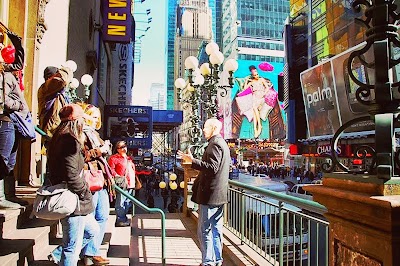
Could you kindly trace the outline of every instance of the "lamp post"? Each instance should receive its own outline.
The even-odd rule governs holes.
[[[76,90],[79,86],[79,82],[78,79],[74,78],[71,81],[67,86],[67,90],[66,92],[71,102],[85,102],[89,99],[90,95],[90,87],[93,82],[93,80],[92,76],[88,74],[84,74],[81,78],[81,82],[84,87],[84,94],[83,98],[79,97]],[[63,65],[71,69],[72,72],[75,72],[77,68],[77,64],[72,60],[69,60]]]
[[[220,91],[220,97],[226,97],[229,88],[230,90],[233,86],[233,73],[238,69],[238,64],[236,60],[232,59],[227,59],[222,70],[229,72],[228,85],[220,85],[220,70],[221,66],[224,61],[224,56],[219,50],[218,46],[214,41],[207,44],[205,49],[208,56],[208,62],[204,63],[199,67],[199,62],[197,58],[193,56],[189,56],[185,61],[185,67],[187,71],[187,76],[188,80],[181,78],[176,79],[175,85],[178,90],[178,100],[182,103],[187,103],[191,105],[191,114],[189,119],[192,127],[189,130],[190,142],[190,146],[195,147],[193,154],[199,156],[201,152],[202,143],[201,145],[202,136],[200,125],[201,116],[200,115],[200,110],[204,110],[207,114],[207,118],[220,118],[218,114],[218,91]],[[181,98],[181,93],[189,92],[189,97],[185,99]]]
[[[168,185],[171,192],[171,200],[170,205],[171,203],[171,210],[172,208],[175,212],[179,212],[179,206],[178,204],[180,191],[177,191],[178,187],[177,180],[177,176],[175,173],[171,173],[170,172],[168,180],[169,179]],[[159,186],[162,190],[167,190],[167,182],[164,181],[159,182]],[[179,188],[183,189],[184,187],[184,181],[180,181]],[[169,191],[163,191],[161,195],[165,194],[164,195]],[[168,177],[168,174],[166,174],[166,177]]]

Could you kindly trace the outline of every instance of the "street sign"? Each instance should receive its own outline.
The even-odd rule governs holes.
[[[104,111],[105,115],[104,134],[113,143],[119,140],[125,140],[129,149],[141,148],[142,149],[151,149],[152,145],[153,120],[152,113],[152,107],[146,106],[116,105],[106,105]]]

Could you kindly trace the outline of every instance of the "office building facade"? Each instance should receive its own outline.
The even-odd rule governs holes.
[[[153,110],[166,110],[167,105],[166,102],[166,94],[165,85],[161,83],[152,83],[150,87],[150,96],[149,103],[153,108]]]

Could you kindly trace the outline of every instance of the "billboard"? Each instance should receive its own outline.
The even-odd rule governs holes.
[[[277,90],[278,76],[281,72],[283,68],[283,63],[271,63],[262,61],[242,60],[238,60],[239,66],[238,70],[234,73],[235,79],[235,84],[231,91],[231,95],[229,103],[224,103],[225,106],[229,106],[231,112],[224,111],[225,114],[230,113],[229,116],[224,115],[224,120],[230,118],[231,124],[224,121],[224,126],[230,128],[224,128],[224,138],[243,139],[259,139],[272,140],[285,138],[286,134],[286,121],[284,114],[278,101],[278,94]]]
[[[347,65],[349,56],[352,51],[362,48],[365,44],[361,44],[315,66],[305,71],[300,74],[308,131],[308,137],[315,137],[329,135],[333,135],[339,128],[343,124],[358,117],[367,115],[367,107],[358,102],[356,98],[356,91],[359,87],[349,76]],[[367,67],[362,61],[372,62],[373,57],[371,49],[366,54],[362,55],[360,59],[354,59],[351,70],[355,77],[365,84],[374,84],[374,80],[373,69]],[[372,122],[368,121],[352,125],[345,133],[365,131],[374,129]]]

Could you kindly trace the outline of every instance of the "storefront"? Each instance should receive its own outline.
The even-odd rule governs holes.
[[[253,140],[231,140],[227,142],[231,150],[231,156],[240,164],[244,162],[257,162],[262,163],[273,166],[278,165],[284,164],[284,151],[285,153],[284,143],[278,142],[272,142],[265,140],[261,141]]]
[[[307,171],[309,170],[315,173],[322,170],[322,165],[325,163],[332,165],[331,152],[331,146],[330,141],[326,140],[312,142],[310,141],[303,141],[299,146],[299,152],[303,159],[303,165]],[[357,167],[361,164],[367,164],[371,163],[371,154],[366,153],[366,157],[364,160],[357,157],[355,153],[357,152],[358,148],[364,145],[374,148],[374,139],[371,137],[365,137],[361,139],[359,138],[350,140],[346,139],[339,141],[344,143],[338,143],[337,149],[338,161],[346,167],[351,169]],[[342,171],[337,165],[332,171]]]

